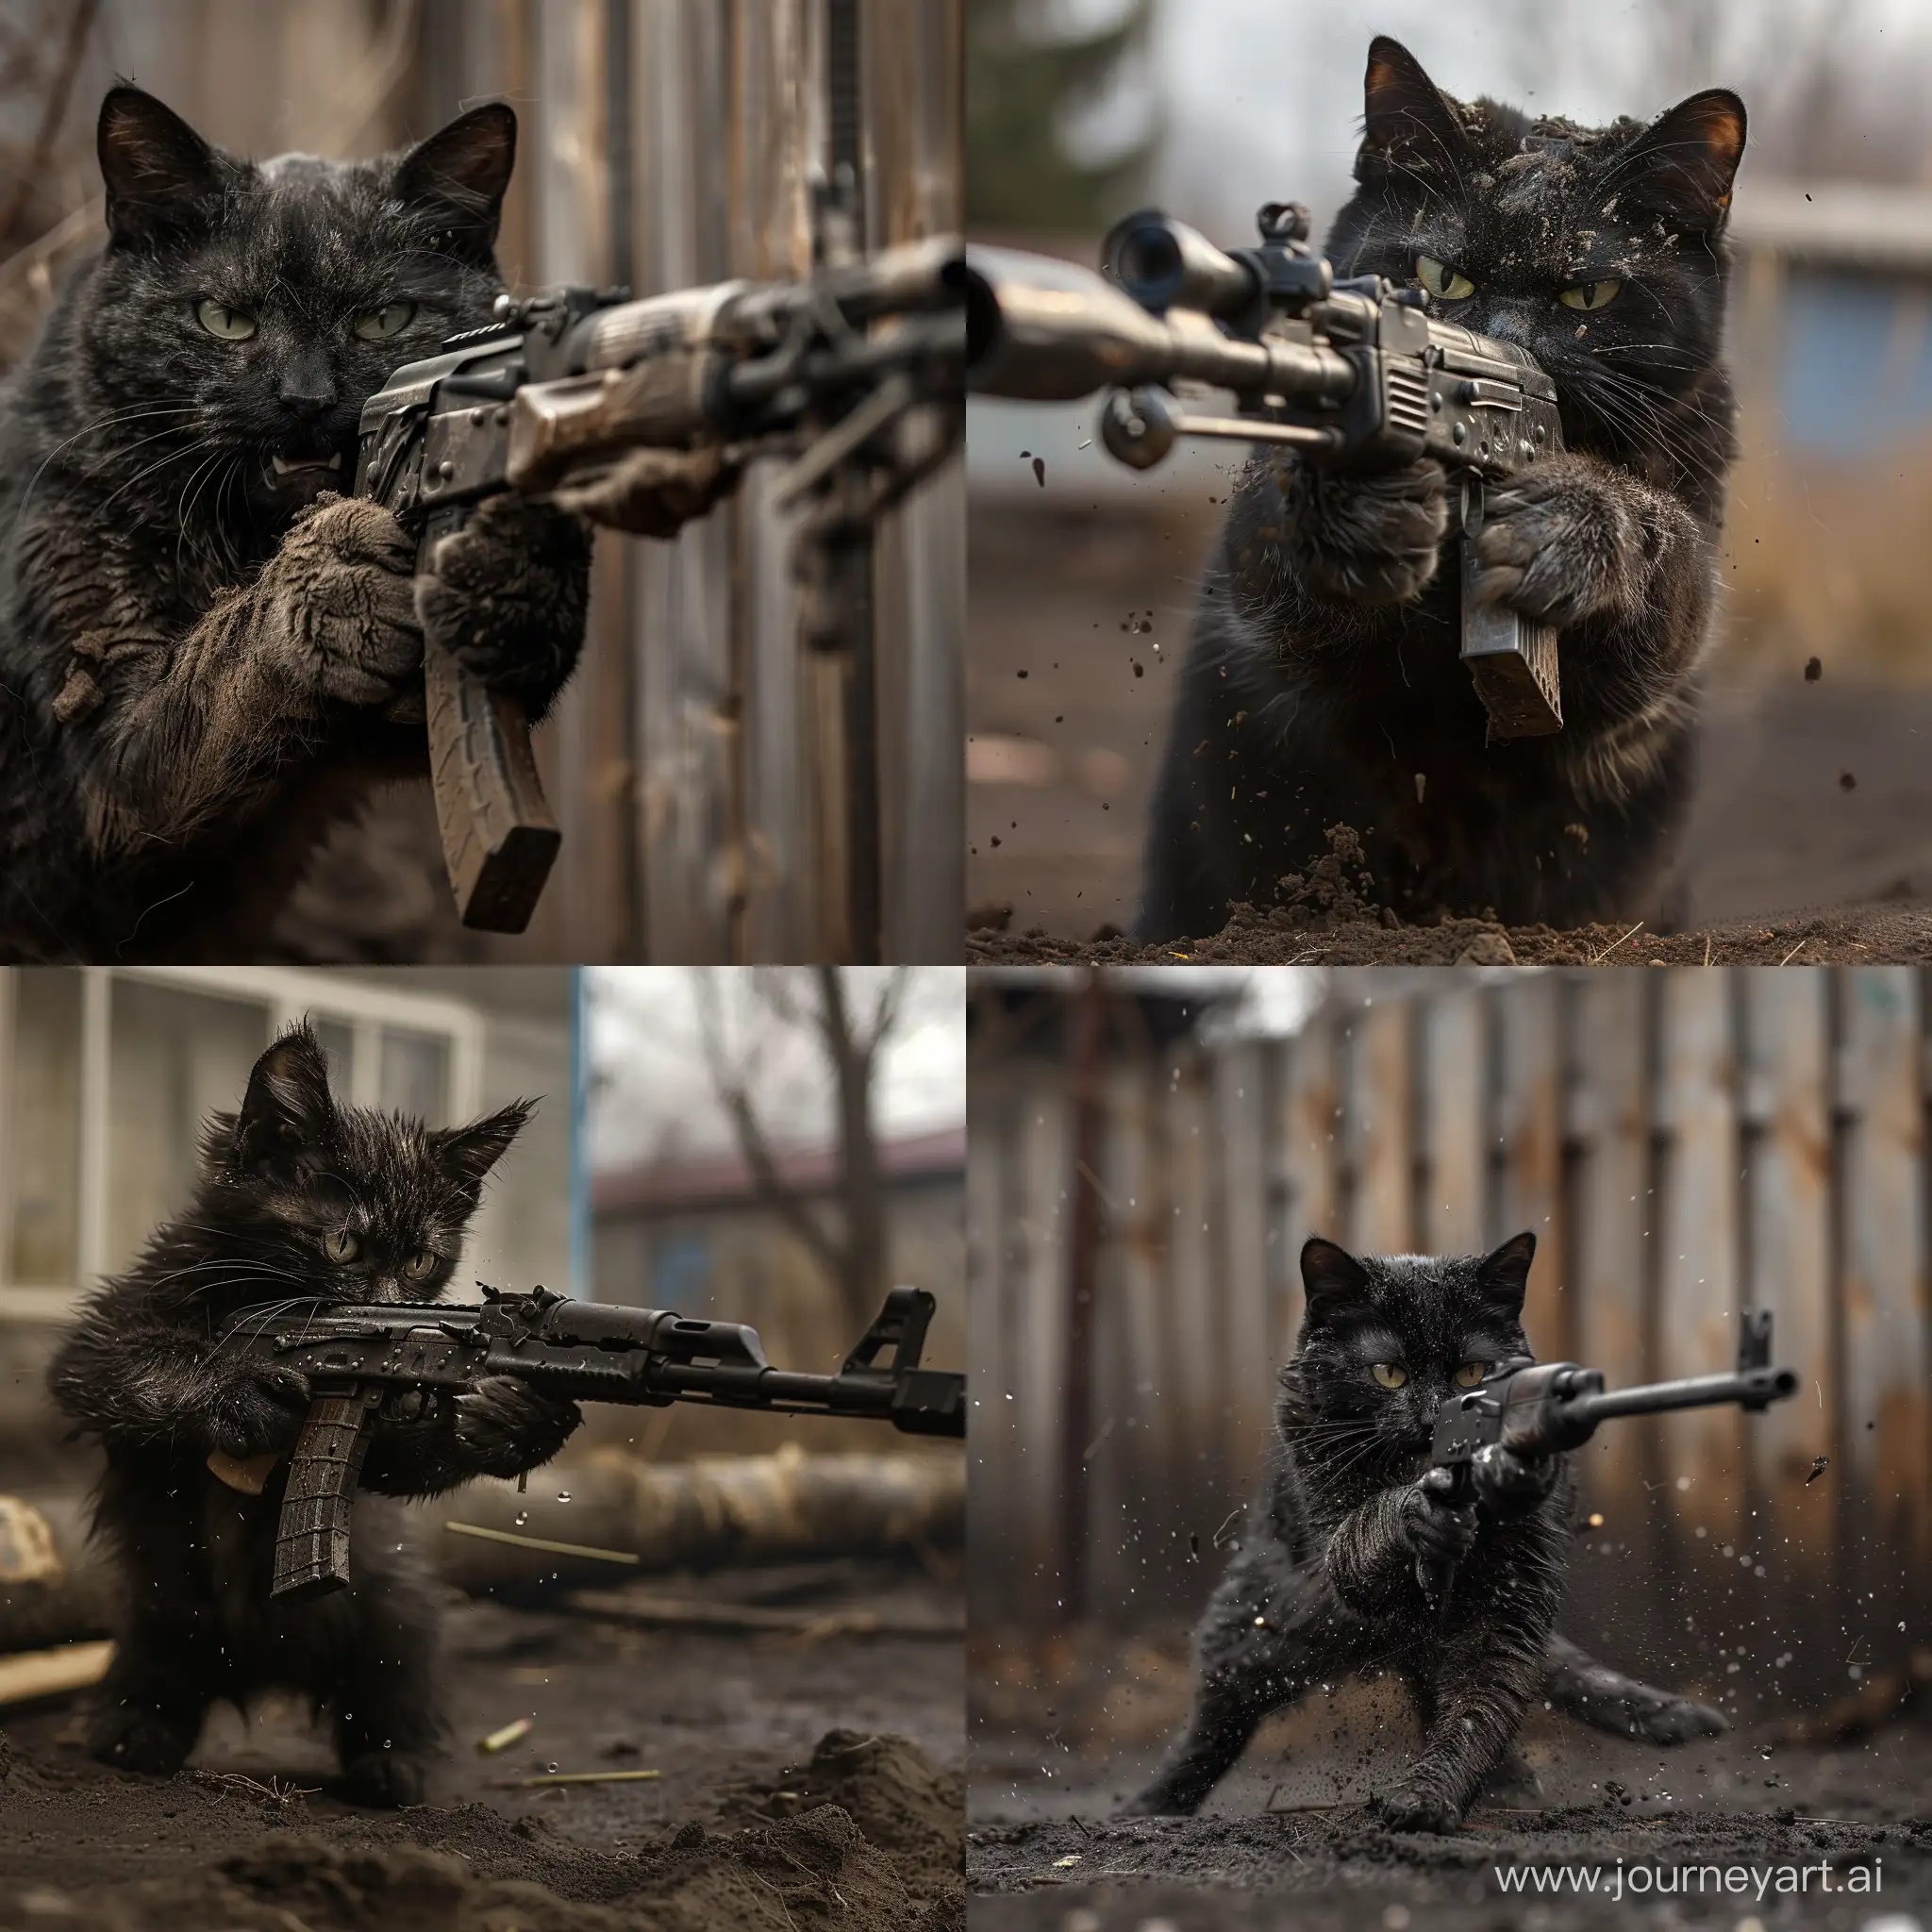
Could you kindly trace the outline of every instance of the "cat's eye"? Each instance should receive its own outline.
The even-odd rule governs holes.
[[[436,1272],[440,1258],[429,1250],[419,1250],[408,1257],[402,1266],[401,1273],[406,1279],[413,1283],[419,1283],[425,1280]]]
[[[1563,290],[1559,298],[1562,304],[1575,309],[1588,311],[1603,308],[1615,299],[1622,287],[1620,279],[1610,278],[1581,283]]]
[[[1461,1362],[1455,1371],[1454,1381],[1458,1388],[1469,1389],[1478,1386],[1488,1372],[1489,1364],[1479,1360],[1471,1359]]]
[[[1405,1386],[1408,1378],[1407,1368],[1399,1363],[1376,1363],[1372,1365],[1372,1374],[1376,1383],[1385,1389],[1395,1390]]]
[[[366,341],[381,341],[394,336],[407,326],[415,314],[415,305],[408,301],[395,301],[377,308],[360,313],[356,317],[353,325],[355,335]]]
[[[337,1230],[324,1237],[321,1245],[326,1259],[339,1264],[344,1264],[357,1258],[360,1252],[360,1243],[357,1236],[348,1230]]]
[[[1416,262],[1416,275],[1423,287],[1430,294],[1443,301],[1461,301],[1474,293],[1474,282],[1458,270],[1425,256],[1418,256]]]
[[[206,332],[225,341],[239,341],[248,340],[256,334],[258,325],[255,317],[246,311],[235,308],[209,299],[204,299],[198,303],[195,312],[197,320]]]

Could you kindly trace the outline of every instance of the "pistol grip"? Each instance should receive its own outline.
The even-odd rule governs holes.
[[[560,834],[544,797],[535,764],[527,717],[518,700],[489,689],[444,648],[425,639],[425,688],[431,779],[446,867],[463,924],[486,931],[519,933],[525,930],[560,844]]]
[[[278,1523],[271,1599],[297,1604],[327,1594],[348,1584],[351,1507],[382,1391],[374,1387],[321,1394],[313,1402],[292,1456]]]

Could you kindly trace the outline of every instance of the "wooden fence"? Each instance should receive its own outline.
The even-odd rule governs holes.
[[[506,268],[532,285],[569,280],[626,283],[640,294],[733,276],[786,277],[810,268],[810,175],[830,165],[836,139],[828,67],[842,43],[856,52],[862,206],[872,246],[958,227],[960,6],[950,0],[430,0],[426,70],[453,96],[497,91],[527,107],[525,225],[505,246]],[[591,653],[546,747],[569,855],[529,944],[567,959],[739,960],[861,957],[845,913],[847,786],[857,763],[845,748],[843,686],[858,668],[839,657],[807,659],[798,641],[788,521],[769,502],[770,475],[756,474],[733,501],[669,543],[602,543]],[[880,529],[872,570],[883,956],[955,958],[963,892],[958,661],[963,608],[963,493],[957,462]]]
[[[1837,1692],[1919,1642],[1932,1569],[1932,1428],[1928,1428],[1927,1192],[1928,996],[1912,969],[1552,973],[1493,980],[1443,972],[1391,997],[1331,999],[1297,1037],[1149,1044],[1119,993],[1091,1080],[1077,1074],[1080,993],[1066,993],[1073,1053],[1031,1050],[1000,1025],[976,1024],[972,1070],[970,1191],[975,1618],[1025,1624],[1080,1613],[1132,1619],[1191,1609],[1217,1567],[1211,1545],[1261,1471],[1275,1377],[1301,1319],[1298,1248],[1316,1231],[1366,1252],[1475,1252],[1528,1226],[1540,1240],[1524,1319],[1537,1354],[1603,1367],[1612,1385],[1729,1367],[1740,1306],[1774,1311],[1777,1359],[1801,1371],[1802,1396],[1755,1419],[1725,1408],[1607,1425],[1583,1456],[1587,1508],[1605,1519],[1580,1548],[1573,1608],[1633,1637],[1723,1627],[1776,1666],[1781,1696]],[[1091,1309],[1070,1304],[1083,1167],[1091,1176]]]
[[[842,153],[856,159],[867,245],[883,246],[959,227],[963,0],[103,0],[48,164],[44,233],[0,262],[0,358],[22,353],[63,273],[102,237],[92,128],[102,86],[129,72],[236,152],[366,154],[419,137],[476,100],[501,95],[518,109],[520,153],[497,249],[511,286],[625,283],[641,295],[731,277],[795,277],[811,266],[810,179]],[[804,653],[798,638],[789,518],[770,503],[773,464],[758,464],[735,497],[669,543],[600,538],[587,658],[536,748],[566,843],[531,930],[522,940],[482,942],[444,923],[425,937],[406,908],[369,911],[375,957],[692,962],[864,958],[957,959],[963,896],[963,463],[956,458],[880,525],[873,546],[870,645],[846,653]],[[854,929],[847,855],[869,838],[878,842],[875,941]],[[49,82],[23,90],[0,73],[0,137],[27,139]],[[848,749],[845,687],[860,675],[874,686],[874,755]],[[42,39],[63,15],[49,0],[0,0],[0,28],[41,20]],[[874,789],[877,808],[853,817],[851,794]],[[408,840],[425,843],[426,810],[414,811]],[[303,946],[328,951],[327,918]]]

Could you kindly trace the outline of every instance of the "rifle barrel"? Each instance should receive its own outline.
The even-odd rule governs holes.
[[[1793,1370],[1766,1368],[1624,1389],[1579,1398],[1573,1407],[1592,1423],[1616,1417],[1736,1403],[1749,1409],[1759,1409],[1797,1392],[1798,1377]]]

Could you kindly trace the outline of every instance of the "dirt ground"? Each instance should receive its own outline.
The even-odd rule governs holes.
[[[332,1795],[330,1752],[293,1703],[271,1704],[247,1724],[226,1710],[213,1718],[190,1770],[171,1781],[133,1777],[96,1767],[80,1750],[77,1703],[8,1713],[9,1763],[0,1794],[0,1927],[192,1928],[205,1932],[625,1932],[643,1926],[702,1932],[725,1924],[784,1932],[937,1932],[962,1924],[964,1668],[958,1640],[881,1636],[724,1637],[456,1598],[445,1623],[453,1744],[428,1805],[389,1814],[355,1808]],[[857,1605],[914,1624],[958,1624],[958,1580],[885,1563],[817,1563],[650,1581],[651,1595],[827,1611]],[[650,1781],[503,1790],[500,1782],[551,1772],[657,1771]],[[479,1756],[476,1740],[523,1716],[534,1720],[527,1737],[497,1757]]]
[[[972,521],[968,673],[968,899],[980,922],[1004,914],[1005,929],[971,933],[968,957],[982,963],[1085,959],[1170,959],[1177,950],[1094,946],[1097,930],[1132,926],[1144,815],[1185,644],[1193,571],[1211,532],[1214,509],[1204,502],[1196,522],[1139,525],[1102,518],[1052,525],[977,508]],[[1671,936],[1622,925],[1559,934],[1541,929],[1506,935],[1519,960],[1703,963],[1816,964],[1932,959],[1932,690],[1862,683],[1827,661],[1812,682],[1798,670],[1744,670],[1721,658],[1707,709],[1699,793],[1683,841]],[[1186,948],[1189,958],[1262,963],[1453,963],[1474,941],[1491,951],[1498,931],[1476,923],[1395,930],[1364,921],[1308,939],[1239,931]]]
[[[1670,1752],[1616,1739],[1536,1712],[1521,1739],[1541,1790],[1478,1807],[1454,1837],[1391,1833],[1369,1820],[1360,1802],[1413,1752],[1412,1724],[1388,1692],[1352,1685],[1268,1726],[1194,1819],[1112,1820],[1113,1809],[1154,1771],[1160,1748],[1128,1714],[1134,1743],[1114,1749],[1077,1725],[1069,1737],[1041,1706],[1024,1717],[1010,1697],[975,1722],[969,1796],[968,1874],[974,1927],[1142,1932],[1163,1921],[1176,1932],[1216,1926],[1445,1932],[1617,1925],[1841,1926],[1856,1932],[1883,1910],[1932,1919],[1932,1728],[1907,1719],[1829,1750],[1783,1745],[1767,1724]],[[1810,1888],[1780,1898],[1774,1871],[1762,1899],[1693,1888],[1724,1881],[1675,1878],[1676,1867],[1797,1868],[1788,1884]],[[1523,1868],[1573,1870],[1562,1894],[1507,1893],[1496,1872]],[[1662,1867],[1664,1899],[1634,1890],[1628,1874]],[[1167,1705],[1167,1671],[1150,1658],[1156,1704]]]

